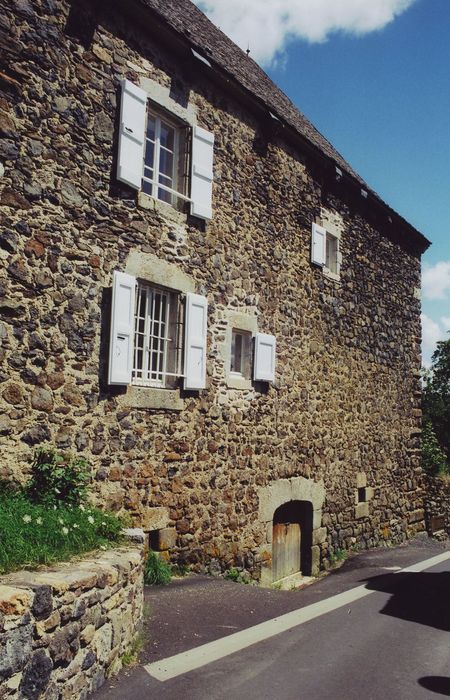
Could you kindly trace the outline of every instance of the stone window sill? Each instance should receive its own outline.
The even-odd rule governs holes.
[[[338,282],[340,281],[340,274],[338,273],[331,272],[328,268],[324,267],[322,268],[323,274],[327,279],[329,279]]]
[[[182,411],[184,408],[184,400],[180,398],[180,393],[178,389],[163,389],[148,387],[128,386],[126,394],[120,397],[120,404],[131,408],[146,409],[176,411]]]
[[[242,376],[236,375],[234,376],[230,374],[227,378],[227,387],[231,389],[244,390],[252,390],[252,383],[251,379],[248,379]]]
[[[160,214],[165,218],[177,224],[186,224],[187,220],[187,214],[176,209],[170,204],[156,199],[142,192],[138,192],[137,206],[144,209],[154,211]]]

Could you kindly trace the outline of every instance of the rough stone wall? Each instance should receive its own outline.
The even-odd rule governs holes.
[[[79,700],[100,687],[107,676],[121,668],[121,657],[130,647],[142,617],[143,605],[143,564],[142,549],[124,548],[109,551],[74,564],[61,564],[40,572],[21,571],[0,578],[0,697],[10,700],[17,698],[51,698],[55,700]]]
[[[325,534],[318,546],[323,561],[333,548],[401,541],[424,526],[417,440],[420,425],[419,382],[420,303],[414,291],[420,286],[420,257],[380,233],[358,207],[346,203],[324,187],[308,159],[284,143],[281,135],[267,139],[257,119],[202,70],[184,62],[110,7],[106,16],[91,16],[60,0],[2,0],[1,28],[7,34],[5,75],[0,102],[0,127],[6,137],[1,145],[3,229],[0,238],[1,382],[0,386],[1,476],[23,475],[34,445],[51,440],[58,448],[82,452],[91,460],[96,498],[108,508],[127,510],[145,529],[176,528],[175,555],[200,567],[214,558],[222,568],[233,563],[249,568],[256,577],[268,550],[264,524],[258,519],[259,489],[279,480],[301,477],[324,483],[326,496],[323,511]],[[105,385],[112,271],[125,269],[131,254],[137,251],[171,263],[194,280],[198,292],[209,296],[208,389],[182,395],[182,411],[135,408],[129,391]],[[196,108],[199,124],[215,133],[213,220],[207,224],[162,206],[138,206],[134,192],[116,184],[114,173],[118,115],[118,80],[150,77]],[[277,378],[274,385],[254,384],[247,391],[228,388],[222,347],[226,334],[228,313],[238,311],[256,317],[260,330],[277,336]],[[324,209],[342,221],[340,281],[331,280],[310,263],[310,227]],[[356,514],[357,474],[363,473],[374,494]]]
[[[450,536],[450,480],[447,478],[443,478],[427,476],[426,481],[425,515],[427,531],[432,536],[439,539],[445,539]]]

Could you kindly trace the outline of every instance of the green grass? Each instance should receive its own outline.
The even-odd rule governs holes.
[[[119,519],[112,515],[90,506],[76,506],[47,507],[33,503],[22,493],[12,493],[0,490],[0,574],[19,569],[65,560],[88,551],[111,546],[119,541],[122,525]]]
[[[148,585],[167,585],[171,580],[171,566],[165,561],[155,552],[150,550],[149,552],[144,571],[144,582]]]

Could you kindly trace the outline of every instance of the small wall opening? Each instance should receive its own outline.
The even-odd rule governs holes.
[[[290,575],[300,572],[305,576],[310,576],[312,567],[312,549],[313,509],[312,503],[308,501],[296,501],[286,502],[275,510],[273,521],[272,566],[273,580],[275,581]]]

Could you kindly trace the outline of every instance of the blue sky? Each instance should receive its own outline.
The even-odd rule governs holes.
[[[198,4],[227,33],[259,62],[270,76],[381,197],[433,242],[423,258],[423,305],[424,361],[427,365],[437,340],[446,338],[450,327],[450,0],[285,0],[199,0]]]

